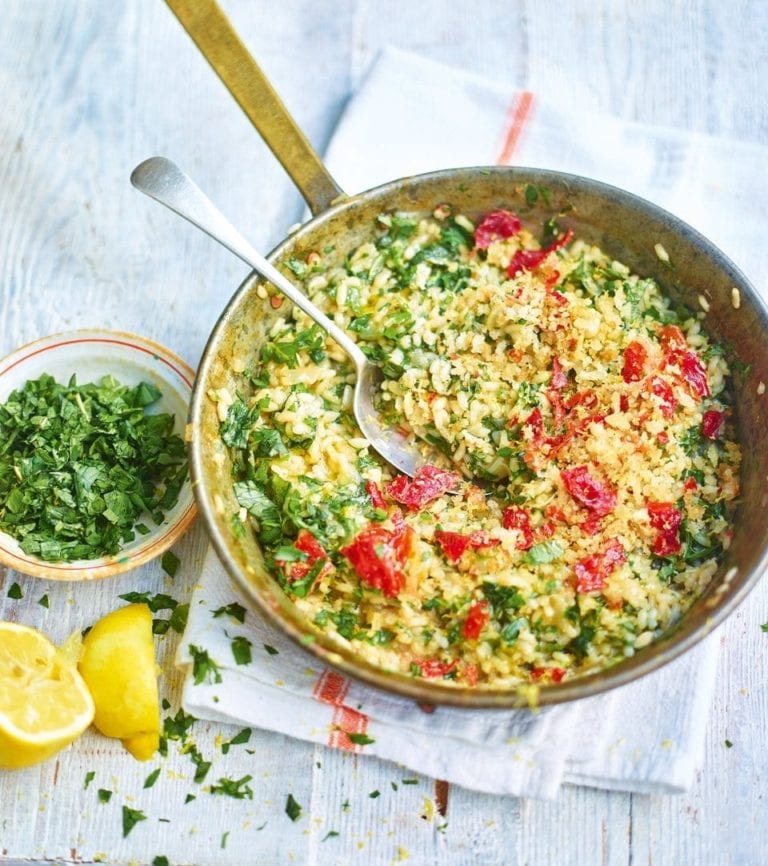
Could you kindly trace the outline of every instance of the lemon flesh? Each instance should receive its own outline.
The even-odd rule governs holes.
[[[79,665],[79,670],[89,689],[95,704],[94,726],[104,735],[122,740],[128,751],[140,760],[147,760],[154,754],[159,743],[160,713],[151,612],[146,604],[132,604],[110,613],[97,622],[84,638]]]
[[[94,714],[94,703],[84,682],[73,663],[40,632],[32,628],[9,622],[0,622],[0,768],[21,768],[46,760],[78,737],[89,726]]]

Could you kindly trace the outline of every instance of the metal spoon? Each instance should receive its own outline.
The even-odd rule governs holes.
[[[308,300],[306,296],[266,259],[256,251],[226,219],[188,175],[171,161],[162,157],[153,157],[139,164],[131,174],[131,181],[135,188],[166,206],[202,230],[236,255],[277,288],[337,342],[350,357],[356,367],[356,379],[353,397],[353,412],[361,431],[378,454],[400,471],[412,477],[427,460],[414,442],[395,429],[382,423],[374,403],[383,375],[380,369],[368,360],[362,351],[346,333]]]

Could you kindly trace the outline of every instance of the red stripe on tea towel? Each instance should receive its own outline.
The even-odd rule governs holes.
[[[509,107],[505,129],[502,148],[496,161],[497,165],[505,165],[510,162],[520,140],[524,128],[533,108],[534,96],[530,91],[523,91],[516,94]]]
[[[342,704],[350,688],[350,682],[340,674],[334,671],[329,670],[325,670],[318,679],[313,690],[313,697],[317,700],[324,703],[335,705]]]
[[[313,696],[316,700],[334,706],[334,710],[328,738],[328,745],[332,747],[352,751],[360,751],[361,746],[350,739],[349,734],[365,734],[368,726],[368,717],[358,711],[344,705],[344,700],[349,692],[350,681],[335,671],[325,670],[317,680],[313,692]]]

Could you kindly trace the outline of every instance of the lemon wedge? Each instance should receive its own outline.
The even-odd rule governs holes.
[[[21,768],[46,760],[78,737],[89,725],[94,715],[94,703],[73,662],[42,634],[33,628],[9,622],[0,622],[0,768]]]
[[[95,704],[94,726],[104,735],[120,739],[127,750],[139,760],[149,760],[159,746],[160,714],[151,612],[146,604],[131,604],[108,614],[96,623],[84,638],[79,664],[79,670],[89,689]]]

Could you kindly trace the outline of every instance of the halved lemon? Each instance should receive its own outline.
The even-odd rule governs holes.
[[[0,622],[0,768],[25,767],[45,760],[73,741],[88,727],[94,715],[94,703],[84,682],[72,661],[36,629],[10,622]]]
[[[151,613],[146,604],[131,604],[108,614],[96,623],[84,638],[79,664],[79,670],[89,689],[95,703],[94,725],[103,735],[120,739],[127,750],[139,760],[148,760],[159,747],[160,718],[158,688]]]

